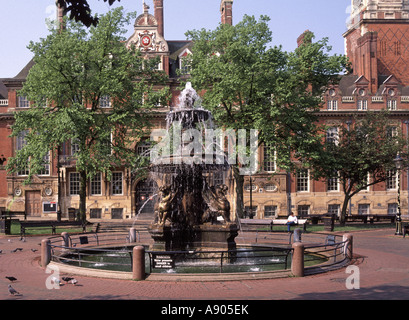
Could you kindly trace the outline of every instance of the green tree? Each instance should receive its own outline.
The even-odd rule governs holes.
[[[310,163],[311,174],[316,178],[333,179],[338,179],[344,193],[344,199],[341,211],[340,223],[344,226],[350,199],[356,194],[372,185],[385,181],[392,175],[396,174],[394,160],[399,153],[405,159],[404,151],[405,143],[399,128],[391,122],[389,113],[385,111],[379,111],[377,112],[367,112],[354,116],[348,124],[345,123],[337,127],[338,134],[327,138],[321,145],[322,149],[322,153],[320,157],[316,159],[312,159]]]
[[[241,22],[233,26],[220,24],[215,30],[192,30],[186,34],[194,43],[192,56],[188,62],[191,67],[191,76],[189,80],[199,92],[203,91],[203,105],[210,110],[219,126],[236,130],[243,129],[259,129],[259,143],[266,143],[271,146],[278,166],[287,171],[294,169],[293,160],[299,158],[306,159],[305,155],[315,152],[315,144],[318,138],[318,130],[316,114],[321,104],[321,95],[327,83],[337,81],[338,76],[347,66],[347,59],[343,56],[329,54],[331,48],[327,45],[328,39],[313,42],[314,35],[310,32],[305,33],[304,43],[292,52],[285,52],[278,46],[271,47],[272,33],[268,28],[268,16],[261,16],[258,21],[252,16],[245,15]],[[243,185],[244,177],[239,174],[238,165],[234,169],[237,188],[237,214],[241,217],[243,206]]]
[[[137,49],[125,47],[123,34],[127,31],[123,28],[130,23],[135,13],[124,15],[122,8],[117,8],[100,17],[98,25],[86,30],[83,25],[72,21],[65,20],[66,27],[62,30],[55,26],[50,29],[50,35],[36,43],[31,42],[29,48],[34,54],[34,64],[24,84],[20,94],[25,96],[33,103],[27,110],[16,112],[12,136],[25,135],[25,146],[16,152],[15,156],[9,160],[8,167],[14,173],[29,167],[28,183],[35,174],[41,173],[50,150],[54,152],[65,142],[70,141],[76,143],[79,147],[76,155],[76,168],[80,175],[80,218],[85,221],[86,203],[86,181],[98,172],[104,172],[110,178],[112,168],[123,166],[136,167],[141,164],[131,146],[149,129],[150,123],[148,114],[160,100],[167,97],[167,90],[154,90],[153,85],[165,79],[164,73],[156,70],[157,59],[145,60]],[[105,108],[101,107],[102,100],[109,104]]]
[[[87,0],[56,0],[56,2],[60,7],[65,8],[65,13],[70,12],[70,19],[74,19],[75,21],[83,23],[85,26],[90,27],[91,25],[96,26],[100,19],[96,16],[93,16],[91,11],[92,11],[89,5]],[[102,1],[107,2],[111,5],[116,1],[121,1],[119,0],[104,0]]]

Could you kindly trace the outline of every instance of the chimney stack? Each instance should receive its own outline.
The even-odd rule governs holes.
[[[57,18],[58,26],[60,30],[64,29],[64,24],[63,19],[66,13],[66,5],[65,1],[62,1],[56,0],[57,14]],[[62,3],[62,4],[60,3],[61,1]]]
[[[301,45],[311,43],[311,39],[307,39],[307,40],[305,39],[306,35],[311,35],[312,33],[311,31],[307,30],[303,32],[297,39],[297,44],[299,48]]]
[[[233,0],[221,0],[220,10],[221,14],[221,23],[224,24],[233,25],[233,19],[232,15],[233,15],[232,9],[233,5]]]
[[[163,0],[153,0],[154,4],[154,16],[158,23],[158,32],[160,36],[164,37],[164,15]]]

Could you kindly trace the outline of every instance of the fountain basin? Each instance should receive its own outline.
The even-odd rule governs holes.
[[[195,274],[199,275],[204,274],[232,274],[254,272],[256,273],[287,270],[291,264],[291,249],[283,247],[259,246],[240,246],[234,250],[217,250],[213,248],[209,248],[201,250],[181,251],[160,251],[146,250],[145,261],[145,267],[149,272],[150,275],[157,274]],[[132,270],[132,246],[128,245],[113,247],[84,248],[78,257],[78,251],[72,250],[63,252],[58,258],[59,266],[63,265],[62,269],[73,267],[89,273],[93,273],[89,270],[99,271],[116,272],[123,272],[125,277]],[[164,264],[160,262],[167,260]],[[148,249],[147,244],[144,248]]]

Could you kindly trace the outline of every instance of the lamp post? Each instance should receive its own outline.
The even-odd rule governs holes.
[[[398,154],[394,160],[397,171],[398,179],[398,184],[397,188],[398,194],[398,205],[396,217],[396,230],[395,235],[402,235],[402,229],[401,210],[400,191],[400,172],[402,168],[403,163],[403,159],[401,158],[399,154]]]

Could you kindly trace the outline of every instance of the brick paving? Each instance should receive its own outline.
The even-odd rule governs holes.
[[[168,281],[162,282],[103,279],[81,276],[74,276],[78,281],[78,285],[66,284],[61,285],[59,289],[47,289],[46,282],[52,274],[46,272],[39,265],[41,237],[27,237],[25,242],[20,241],[19,237],[7,236],[0,236],[0,300],[167,300],[209,300],[213,301],[228,300],[325,300],[380,299],[384,300],[401,299],[409,299],[409,237],[405,238],[393,235],[394,231],[390,229],[373,231],[354,232],[354,252],[360,276],[360,288],[351,290],[346,288],[346,280],[350,275],[343,269],[301,278],[286,278],[266,280],[250,280],[203,282],[174,282]],[[9,295],[7,287],[10,282],[5,276],[15,276],[18,280],[11,285],[22,295]],[[22,251],[10,252],[16,248],[22,248]],[[31,248],[39,250],[32,252]]]

